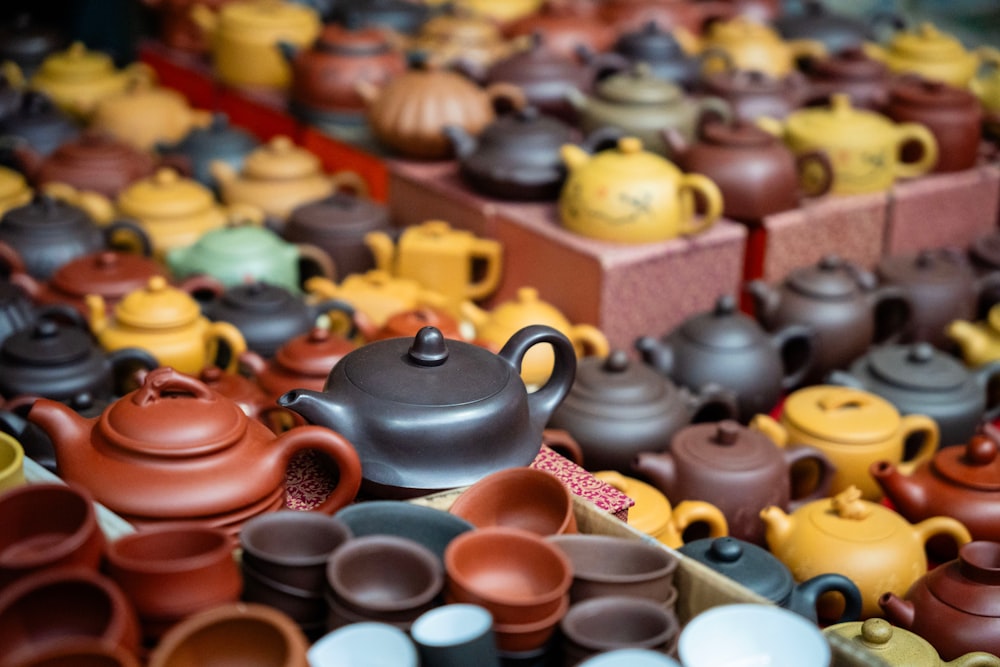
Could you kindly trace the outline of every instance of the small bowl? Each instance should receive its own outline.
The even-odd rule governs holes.
[[[347,525],[356,538],[375,534],[392,535],[413,540],[428,548],[441,559],[447,546],[454,538],[475,528],[471,523],[446,511],[430,507],[394,500],[374,500],[355,503],[343,508],[333,515]]]
[[[646,598],[610,595],[588,599],[572,605],[559,623],[564,642],[564,653],[578,663],[595,654],[623,648],[642,648],[666,652],[678,636],[680,628],[676,615],[657,602]]]
[[[494,634],[498,650],[508,653],[521,653],[535,650],[545,645],[553,636],[561,620],[570,608],[569,595],[564,595],[556,609],[553,613],[546,617],[530,623],[518,624],[494,623]]]
[[[574,603],[590,598],[608,595],[625,595],[648,598],[663,604],[675,594],[673,579],[680,560],[661,546],[628,538],[604,535],[579,534],[551,536],[545,539],[568,557],[572,564],[573,580],[570,595]]]
[[[241,599],[245,602],[264,604],[279,610],[286,614],[300,625],[323,621],[327,612],[327,605],[321,593],[313,593],[286,586],[257,573],[244,563],[243,571],[243,591]]]
[[[324,594],[327,611],[325,619],[326,629],[331,631],[349,624],[364,622],[376,622],[391,625],[407,632],[418,617],[438,605],[437,598],[415,608],[394,612],[376,612],[369,610],[360,610],[352,608],[336,597],[328,589]]]
[[[310,665],[319,666],[378,665],[392,665],[396,667],[417,667],[419,660],[417,648],[406,633],[397,628],[376,622],[362,622],[335,630],[318,639],[310,648],[307,655]]]
[[[578,532],[573,507],[573,496],[567,486],[551,473],[528,467],[515,467],[497,471],[484,477],[462,492],[449,509],[450,513],[465,519],[477,527],[506,526],[524,529],[543,536]]]
[[[448,577],[447,592],[457,601],[478,604],[487,608],[493,615],[496,622],[502,624],[532,624],[552,616],[560,608],[572,582],[572,566],[569,559],[557,548],[538,535],[521,529],[505,527],[491,527],[476,530],[458,537],[451,543],[445,553],[445,567]]]

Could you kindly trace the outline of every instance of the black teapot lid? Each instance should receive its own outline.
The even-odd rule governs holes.
[[[211,121],[203,127],[195,127],[189,132],[177,143],[168,149],[173,152],[190,153],[211,153],[215,155],[222,154],[247,153],[258,147],[260,143],[253,134],[236,126],[230,125],[227,113],[217,112],[212,115]]]
[[[83,209],[66,202],[44,194],[36,194],[32,201],[27,204],[8,210],[0,222],[8,228],[16,228],[30,233],[50,231],[55,232],[61,232],[68,226],[77,226],[81,225],[90,226],[95,224]]]
[[[338,238],[343,236],[356,237],[368,231],[379,229],[389,229],[391,226],[387,209],[384,205],[368,198],[344,191],[337,191],[329,196],[300,206],[294,209],[285,225],[283,233],[287,241],[306,240],[293,234],[293,230],[318,234],[328,237]]]
[[[684,337],[699,345],[724,349],[738,349],[760,344],[764,332],[757,322],[738,310],[736,300],[732,295],[726,294],[718,298],[713,309],[690,317],[680,325]]]
[[[877,269],[882,278],[897,285],[903,285],[917,282],[922,283],[951,283],[958,279],[972,276],[971,266],[966,257],[956,249],[926,249],[914,254],[894,255],[883,258],[879,263]]]
[[[683,554],[732,579],[769,600],[779,603],[787,599],[794,588],[794,580],[787,567],[766,550],[754,544],[731,537],[698,539],[687,543],[677,549]]]
[[[862,290],[866,291],[876,287],[874,276],[853,264],[835,255],[826,255],[814,266],[797,269],[791,272],[787,279],[787,285],[796,291],[816,298],[838,298],[852,296]]]
[[[959,361],[944,353],[938,351],[929,343],[921,342],[911,345],[887,345],[874,348],[868,355],[867,365],[873,375],[885,383],[904,388],[925,391],[940,391],[960,388],[968,378],[968,371]]]
[[[614,349],[605,357],[589,356],[578,360],[576,376],[570,391],[563,402],[565,406],[612,416],[636,418],[644,414],[662,414],[665,404],[677,398],[677,390],[667,378],[645,364],[630,361],[627,353],[620,349]]]
[[[662,29],[657,21],[648,21],[641,28],[621,34],[614,44],[613,51],[632,59],[650,62],[659,62],[676,59],[688,59],[673,33]]]
[[[480,150],[502,148],[513,151],[529,150],[534,151],[550,149],[557,152],[559,147],[573,140],[573,130],[569,125],[551,116],[543,114],[535,107],[530,105],[500,116],[481,132],[478,139]]]
[[[87,357],[94,350],[94,343],[88,331],[74,326],[63,326],[51,319],[42,318],[32,326],[13,333],[3,340],[2,354],[5,359],[19,366],[56,366],[70,363]]]
[[[260,281],[255,281],[231,287],[224,292],[221,298],[222,303],[234,310],[246,311],[247,310],[273,312],[279,311],[299,303],[299,299],[288,290],[280,286]]]

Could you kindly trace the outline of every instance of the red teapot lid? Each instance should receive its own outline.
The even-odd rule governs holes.
[[[969,542],[959,548],[958,558],[931,570],[926,576],[924,582],[930,592],[942,602],[964,612],[990,618],[1000,617],[1000,549],[1000,543],[990,541],[981,540]]]
[[[699,133],[701,140],[707,143],[723,146],[733,146],[750,147],[765,146],[777,143],[776,138],[753,123],[742,120],[738,120],[731,123],[717,122],[708,122],[702,126]]]
[[[92,293],[106,297],[121,297],[133,291],[145,287],[151,277],[165,274],[155,260],[135,254],[112,251],[102,251],[83,256],[62,265],[51,278],[52,286],[63,293],[81,296]]]
[[[893,82],[890,87],[890,98],[892,102],[901,103],[911,106],[928,107],[935,109],[943,107],[952,108],[958,108],[979,107],[979,102],[973,93],[938,80],[930,80],[915,75],[899,76]]]
[[[279,348],[275,356],[275,361],[282,367],[296,374],[321,378],[326,378],[332,368],[342,357],[355,348],[353,344],[321,327],[315,327],[307,333],[292,338]]]
[[[933,466],[936,471],[951,482],[957,485],[984,491],[1000,491],[1000,461],[997,460],[998,446],[991,438],[981,435],[975,435],[966,446],[945,447],[937,452],[933,460]]]

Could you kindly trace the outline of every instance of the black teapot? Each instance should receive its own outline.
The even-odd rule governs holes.
[[[172,144],[160,143],[156,144],[156,150],[164,159],[164,163],[177,168],[179,172],[218,192],[218,187],[209,167],[212,160],[219,160],[229,165],[237,172],[241,171],[244,158],[260,146],[260,142],[252,133],[230,124],[225,113],[215,113],[207,126],[194,128],[180,140]]]

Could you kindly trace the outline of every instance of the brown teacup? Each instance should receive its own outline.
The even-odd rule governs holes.
[[[680,626],[676,615],[661,604],[649,599],[630,596],[607,595],[588,599],[572,605],[560,622],[566,667],[570,667],[596,654],[622,648],[643,648],[667,653],[679,635]]]

